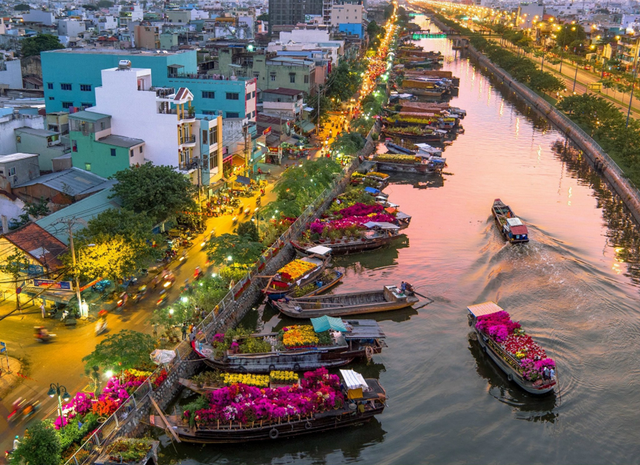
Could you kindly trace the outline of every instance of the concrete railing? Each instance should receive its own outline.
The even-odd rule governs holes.
[[[258,301],[264,282],[260,275],[274,273],[294,256],[294,251],[290,243],[290,239],[296,239],[308,225],[312,221],[320,216],[336,196],[343,192],[350,181],[351,175],[358,167],[361,159],[372,153],[376,145],[371,136],[379,131],[377,123],[369,133],[365,147],[357,153],[351,165],[343,171],[343,176],[334,182],[332,187],[324,191],[296,220],[263,255],[260,264],[251,269],[206,316],[196,327],[209,340],[214,334],[235,326]],[[162,408],[165,408],[183,387],[179,383],[179,378],[190,378],[201,368],[198,358],[187,341],[181,341],[175,349],[176,357],[171,363],[159,368],[149,379],[153,379],[163,369],[167,371],[167,377],[163,383],[155,388],[149,380],[141,385],[92,435],[66,462],[66,465],[82,465],[96,458],[106,444],[119,437],[136,435],[146,428],[140,421],[149,415],[152,406],[151,398]]]

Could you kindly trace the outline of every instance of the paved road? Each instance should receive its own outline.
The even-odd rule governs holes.
[[[151,292],[137,305],[130,300],[124,307],[110,314],[108,318],[109,331],[101,336],[95,336],[94,321],[79,321],[75,327],[67,327],[58,320],[47,319],[43,322],[39,307],[33,307],[14,313],[0,321],[0,338],[6,344],[11,355],[21,358],[28,366],[24,371],[30,376],[16,387],[4,399],[0,399],[0,451],[10,449],[14,435],[22,436],[28,424],[9,425],[6,419],[13,401],[19,397],[40,400],[42,407],[32,421],[56,415],[57,402],[47,396],[50,383],[59,383],[67,387],[71,395],[89,387],[89,380],[84,374],[83,357],[92,352],[96,345],[109,334],[114,334],[123,329],[130,329],[151,334],[153,330],[150,320],[158,297],[159,288]],[[201,245],[206,233],[194,239],[185,263],[178,265],[175,260],[170,266],[176,276],[176,283],[169,291],[169,303],[179,298],[180,287],[186,279],[192,280],[195,267],[200,266],[203,271],[214,272],[204,266],[207,260],[205,252]],[[231,214],[216,218],[209,218],[207,222],[207,232],[215,229],[217,235],[233,231]],[[40,343],[33,338],[33,328],[37,325],[43,325],[58,336],[51,343]],[[263,206],[276,197],[272,190],[274,183],[270,183],[262,200]],[[253,211],[256,205],[256,197],[241,199],[242,203]],[[12,309],[10,301],[1,307],[2,313],[6,314],[6,309]]]

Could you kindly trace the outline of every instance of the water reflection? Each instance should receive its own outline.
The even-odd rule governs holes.
[[[361,274],[367,270],[373,270],[382,267],[389,267],[396,264],[399,257],[399,250],[409,248],[409,238],[403,235],[397,238],[389,245],[371,252],[365,252],[334,257],[333,261],[334,265],[340,268],[345,268],[346,273],[343,282],[349,281],[349,274]]]
[[[512,407],[518,419],[534,422],[545,422],[554,423],[560,414],[553,411],[557,404],[557,397],[554,392],[544,396],[534,396],[521,389],[514,383],[509,381],[506,374],[482,351],[482,347],[477,340],[476,333],[472,332],[468,336],[468,348],[475,360],[476,370],[480,376],[488,381],[489,387],[489,394],[499,401]]]

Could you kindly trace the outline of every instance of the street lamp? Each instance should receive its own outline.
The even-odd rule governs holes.
[[[57,395],[60,420],[60,429],[62,430],[64,426],[64,423],[62,407],[62,400],[68,402],[71,398],[65,386],[63,386],[58,383],[51,383],[50,388],[48,392],[49,397],[53,398]]]

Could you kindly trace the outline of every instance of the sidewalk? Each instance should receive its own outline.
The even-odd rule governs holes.
[[[8,357],[4,355],[0,355],[0,400],[4,398],[23,378],[19,374],[21,373],[22,365],[18,360],[12,357]]]

